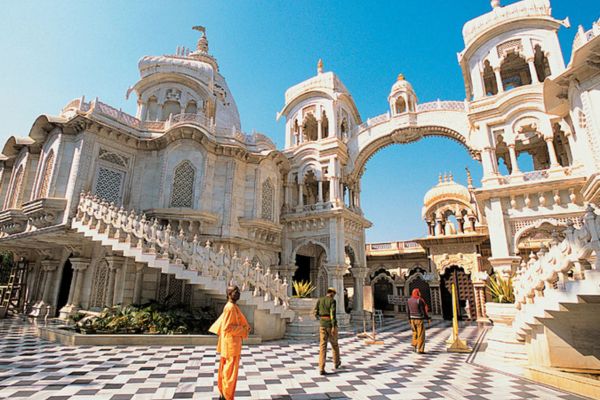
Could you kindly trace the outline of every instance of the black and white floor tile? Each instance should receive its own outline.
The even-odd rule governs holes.
[[[545,387],[520,378],[464,362],[468,355],[445,352],[445,342],[451,331],[446,323],[433,324],[427,331],[426,355],[414,354],[410,345],[410,332],[405,321],[385,322],[385,328],[378,338],[384,341],[384,345],[368,345],[353,335],[344,335],[340,340],[343,368],[324,377],[317,374],[318,344],[280,341],[244,347],[235,399],[311,400],[324,399],[437,399],[583,399],[577,396]],[[0,399],[71,400],[188,399],[217,400],[216,377],[218,359],[214,347],[198,346],[161,347],[157,346],[97,346],[66,347],[37,338],[33,325],[14,320],[0,320]],[[461,335],[472,343],[478,338],[478,328],[473,326],[464,328]]]

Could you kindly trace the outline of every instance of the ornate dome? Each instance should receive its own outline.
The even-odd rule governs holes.
[[[424,197],[424,207],[428,208],[438,201],[449,199],[459,200],[469,204],[471,201],[471,195],[468,188],[454,181],[452,174],[445,176],[440,175],[438,184],[429,190]]]
[[[405,79],[403,74],[399,74],[397,80],[393,85],[391,89],[389,97],[393,97],[394,96],[400,92],[410,92],[414,94],[414,91],[412,85],[407,81]]]

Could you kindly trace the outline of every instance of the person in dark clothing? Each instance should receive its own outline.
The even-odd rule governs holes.
[[[340,368],[341,364],[339,352],[336,312],[336,303],[335,296],[337,291],[333,288],[328,288],[326,296],[320,297],[317,302],[314,311],[315,318],[320,319],[320,342],[319,365],[319,371],[321,375],[326,375],[325,368],[327,348],[327,342],[330,342],[332,346],[334,365],[336,369]]]
[[[425,331],[424,322],[425,320],[430,321],[430,318],[428,314],[427,305],[421,296],[419,289],[415,288],[407,302],[407,310],[409,321],[412,331],[412,345],[414,350],[420,354],[424,353],[425,339]]]

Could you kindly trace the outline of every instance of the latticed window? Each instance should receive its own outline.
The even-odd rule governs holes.
[[[273,220],[273,185],[270,179],[267,179],[262,185],[262,197],[261,218],[268,220]]]
[[[92,294],[90,300],[90,307],[98,307],[103,308],[106,304],[105,298],[108,286],[109,278],[109,267],[106,261],[104,260],[97,264],[94,272],[94,276],[92,282]]]
[[[187,208],[191,208],[193,203],[193,192],[195,173],[194,167],[192,165],[189,161],[185,161],[176,167],[174,174],[171,195],[170,207]]]
[[[54,163],[55,156],[53,150],[51,150],[47,157],[42,171],[41,180],[38,193],[38,198],[45,198],[48,194],[49,185]]]
[[[124,172],[111,169],[101,166],[99,166],[94,190],[94,194],[107,201],[117,204],[121,204],[121,198],[122,186],[124,178]]]
[[[19,204],[17,204],[19,200],[21,189],[23,177],[23,166],[21,165],[18,169],[14,179],[10,194],[9,200],[7,204],[7,209],[15,208]]]

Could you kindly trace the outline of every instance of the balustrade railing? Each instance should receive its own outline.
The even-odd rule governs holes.
[[[232,256],[221,247],[216,252],[208,241],[204,246],[199,241],[197,235],[193,235],[193,240],[188,240],[186,230],[172,231],[170,225],[161,226],[156,219],[147,220],[144,214],[137,213],[133,210],[128,211],[89,193],[81,193],[75,220],[106,235],[110,238],[117,239],[145,253],[154,255],[158,259],[168,260],[174,264],[181,264],[185,269],[196,272],[201,276],[239,286],[242,291],[250,291],[254,297],[258,297],[277,306],[281,306],[285,309],[289,308],[288,285],[286,279],[281,279],[278,273],[272,273],[268,266],[265,271],[258,263],[253,265],[246,257],[243,261],[235,251]]]
[[[528,263],[524,262],[517,271],[513,281],[515,296],[515,306],[520,309],[527,304],[532,304],[552,291],[565,291],[567,280],[577,280],[586,279],[582,264],[589,263],[592,270],[598,270],[600,247],[599,239],[600,235],[600,217],[595,212],[593,207],[589,205],[583,219],[583,225],[577,229],[572,222],[568,222],[565,230],[566,238],[560,242],[556,240],[548,249],[543,247],[537,254],[531,253]]]

